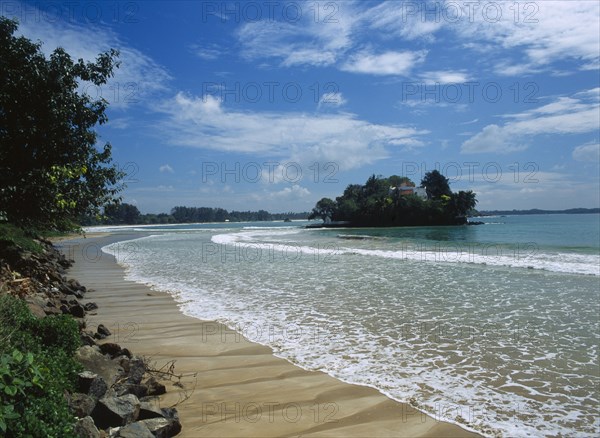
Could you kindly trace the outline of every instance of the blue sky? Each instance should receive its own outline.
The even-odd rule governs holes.
[[[600,1],[539,1],[535,2],[441,1],[226,2],[220,1],[30,2],[0,1],[0,13],[21,20],[20,32],[30,38],[43,41],[46,54],[61,45],[76,58],[94,59],[97,54],[112,47],[121,50],[121,67],[107,85],[100,88],[81,85],[91,96],[101,96],[109,102],[109,123],[99,128],[101,139],[112,143],[114,160],[128,173],[124,201],[136,204],[142,212],[163,212],[177,205],[222,207],[231,210],[308,211],[320,197],[337,197],[349,183],[363,183],[370,174],[404,174],[418,183],[426,171],[438,168],[450,179],[453,190],[472,189],[477,193],[480,209],[599,207],[600,203],[599,153],[600,107]]]

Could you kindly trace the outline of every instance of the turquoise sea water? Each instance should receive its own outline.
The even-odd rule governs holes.
[[[598,346],[600,330],[598,296],[600,288],[600,215],[537,215],[484,218],[481,226],[368,229],[303,229],[303,223],[254,223],[132,227],[150,236],[105,247],[127,268],[129,278],[172,293],[187,315],[220,321],[244,333],[251,340],[271,346],[276,354],[308,369],[321,370],[346,381],[373,386],[393,398],[410,403],[440,420],[458,422],[488,435],[515,436],[588,436],[600,433]]]

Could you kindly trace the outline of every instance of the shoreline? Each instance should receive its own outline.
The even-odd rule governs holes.
[[[171,295],[125,279],[125,271],[112,255],[98,251],[107,244],[144,237],[143,233],[120,233],[83,238],[68,238],[57,243],[61,250],[76,261],[68,273],[90,289],[84,301],[95,301],[100,309],[86,318],[90,328],[102,322],[114,333],[103,342],[116,342],[140,355],[151,357],[158,367],[174,363],[174,372],[182,375],[183,388],[168,381],[166,395],[161,397],[161,403],[165,408],[176,403],[183,427],[181,437],[216,436],[272,436],[295,435],[332,436],[430,436],[459,437],[480,436],[455,424],[439,421],[407,404],[395,401],[374,388],[344,382],[322,372],[306,370],[274,354],[271,348],[249,341],[240,334],[215,321],[205,321],[184,315]]]

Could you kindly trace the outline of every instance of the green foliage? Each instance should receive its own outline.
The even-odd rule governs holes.
[[[330,220],[333,215],[335,208],[335,201],[328,198],[323,198],[318,201],[315,207],[312,211],[308,218],[310,220],[317,218],[320,218],[325,221],[328,217]]]
[[[0,16],[0,217],[20,226],[47,229],[69,230],[77,228],[76,221],[83,214],[92,214],[115,198],[123,186],[117,183],[123,174],[111,162],[111,148],[109,144],[98,150],[96,146],[97,136],[92,128],[107,121],[105,113],[107,102],[102,98],[95,100],[79,92],[81,83],[105,84],[117,65],[118,52],[112,50],[99,55],[95,63],[74,60],[61,48],[57,48],[47,60],[39,45],[23,37],[16,37],[18,23]]]
[[[172,209],[170,214],[165,213],[155,214],[139,214],[137,207],[124,203],[122,204],[113,204],[105,207],[104,215],[89,216],[81,218],[80,223],[84,225],[149,224],[199,223],[218,222],[267,221],[289,219],[305,219],[309,216],[309,212],[296,213],[292,212],[282,213],[270,213],[264,210],[252,211],[228,211],[221,208],[176,206]]]
[[[80,346],[79,334],[75,320],[67,316],[35,318],[21,299],[4,295],[0,299],[0,434],[10,437],[74,437],[72,427],[75,420],[68,408],[64,392],[73,390],[81,365],[74,360],[73,353]]]
[[[18,246],[26,250],[37,253],[42,252],[42,246],[33,240],[34,231],[28,232],[14,225],[7,223],[0,223],[0,245],[4,248],[14,247]]]
[[[433,171],[426,173],[424,177],[421,182],[421,187],[426,187],[427,194],[430,199],[440,199],[444,196],[450,196],[452,192],[451,191],[449,185],[449,180],[444,176],[437,170],[433,170]]]
[[[324,218],[328,216],[335,221],[347,222],[355,226],[407,226],[430,225],[448,225],[465,223],[467,213],[473,209],[477,201],[473,191],[452,193],[448,184],[448,180],[436,171],[427,173],[423,181],[431,184],[432,189],[429,199],[424,199],[414,194],[405,194],[397,187],[404,186],[412,187],[416,185],[408,178],[395,175],[389,178],[373,175],[362,185],[354,184],[348,185],[343,194],[334,201],[324,197],[317,203],[311,214],[312,218],[319,217]],[[430,193],[429,185],[426,192]]]
[[[136,206],[130,204],[124,203],[119,203],[117,204],[110,204],[104,208],[104,214],[107,219],[103,222],[111,225],[122,224],[135,224],[139,222],[140,218],[140,212]]]

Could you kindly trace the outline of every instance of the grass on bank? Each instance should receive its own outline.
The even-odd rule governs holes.
[[[65,396],[65,391],[73,392],[77,379],[77,374],[83,368],[74,358],[74,353],[80,345],[79,329],[76,322],[72,317],[64,315],[39,319],[33,316],[24,301],[9,295],[1,295],[0,300],[0,436],[13,437],[73,437],[74,416],[70,413]]]
[[[0,222],[0,246],[8,247],[13,246],[18,246],[28,251],[38,253],[42,251],[42,247],[33,239],[34,234],[7,222]]]
[[[56,238],[74,235],[76,233],[63,232],[51,230],[29,230],[23,229],[7,222],[0,222],[0,247],[11,247],[18,246],[30,252],[39,253],[43,251],[42,246],[34,239],[40,237],[48,239]]]

